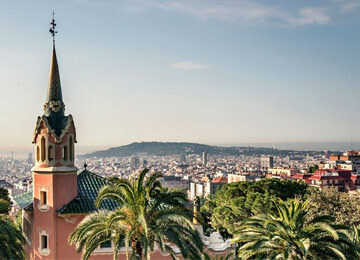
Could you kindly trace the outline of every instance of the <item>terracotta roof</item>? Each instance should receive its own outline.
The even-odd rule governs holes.
[[[308,179],[313,180],[344,180],[346,179],[340,176],[332,176],[318,175],[314,175]]]
[[[211,181],[214,183],[228,183],[228,181],[227,177],[218,177],[216,178],[215,178]]]

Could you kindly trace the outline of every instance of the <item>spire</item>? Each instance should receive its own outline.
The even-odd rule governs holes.
[[[53,49],[52,54],[50,68],[49,83],[47,93],[47,102],[54,101],[61,101],[62,103],[62,95],[60,77],[57,59],[55,47],[55,45],[53,45]]]
[[[49,81],[46,100],[44,107],[44,114],[51,129],[55,131],[55,133],[59,138],[68,121],[68,117],[65,114],[65,106],[62,99],[62,95],[59,70],[55,48],[55,35],[57,32],[55,29],[56,25],[53,11],[53,16],[50,29],[49,30],[52,36],[53,40],[53,47],[50,68]]]
[[[53,47],[50,67],[49,84],[48,83],[47,96],[46,101],[44,106],[45,116],[51,116],[55,114],[57,115],[64,116],[64,104],[62,99],[62,95],[60,77],[57,59],[55,47],[55,35],[57,32],[55,29],[56,25],[54,17],[54,11],[50,29],[49,30],[53,38]]]

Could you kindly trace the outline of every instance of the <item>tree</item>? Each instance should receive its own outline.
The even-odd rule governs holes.
[[[10,199],[8,190],[4,188],[0,188],[0,202],[1,200],[0,207],[0,214],[8,214],[9,211],[11,206],[11,199]]]
[[[271,201],[279,199],[283,200],[292,199],[296,197],[302,198],[307,192],[308,185],[303,182],[296,182],[288,180],[270,179],[264,179],[254,182],[243,182],[231,183],[223,186],[221,190],[216,193],[214,197],[207,200],[201,210],[206,222],[206,221],[210,222],[213,228],[220,232],[226,238],[234,234],[237,225],[243,220],[258,213],[270,211],[276,212],[276,209]]]
[[[320,190],[315,188],[311,189],[308,198],[310,206],[309,209],[309,218],[312,218],[317,215],[329,215],[335,217],[336,224],[343,224],[348,226],[359,225],[360,223],[360,206],[359,202],[360,198],[360,194],[356,192],[354,193],[346,193],[340,192],[334,187],[328,187]]]
[[[21,232],[15,225],[13,221],[5,214],[0,214],[0,260],[17,260],[25,258],[25,252],[23,246],[25,240]],[[2,202],[1,200],[0,205],[4,203],[7,205],[7,202]]]
[[[169,243],[175,244],[179,248],[181,253],[184,258],[195,259],[201,259],[201,254],[203,246],[200,236],[192,224],[193,212],[186,207],[187,203],[187,197],[185,191],[174,189],[166,189],[162,188],[160,183],[157,179],[163,175],[158,173],[152,174],[149,178],[145,179],[148,170],[146,169],[140,173],[139,177],[135,177],[128,180],[112,180],[111,183],[100,190],[96,201],[96,205],[99,209],[103,200],[110,199],[118,203],[118,207],[113,211],[100,211],[86,217],[75,229],[71,234],[69,240],[71,244],[75,244],[77,251],[82,253],[82,259],[88,259],[93,251],[100,245],[105,242],[110,241],[114,244],[114,259],[117,259],[117,254],[120,247],[126,246],[126,257],[133,259],[150,259],[151,253],[157,244],[162,252],[166,252],[170,253],[174,260],[178,258]],[[131,248],[131,254],[129,248]]]
[[[277,214],[270,212],[264,215],[251,217],[242,223],[236,233],[234,241],[244,243],[240,248],[238,256],[242,259],[297,259],[354,259],[355,254],[347,235],[346,227],[333,225],[334,218],[330,216],[319,215],[306,223],[306,219],[308,212],[308,201],[302,202],[296,199],[288,202],[288,203],[280,201],[274,203],[277,210]],[[345,245],[350,251],[343,251]]]
[[[345,252],[354,251],[355,253],[355,255],[348,258],[351,259],[360,259],[360,226],[358,225],[353,225],[346,234],[348,235],[348,238],[351,243],[350,245],[345,244],[344,246],[343,244],[343,249]]]

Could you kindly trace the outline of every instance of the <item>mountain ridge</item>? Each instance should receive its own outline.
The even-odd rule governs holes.
[[[275,152],[277,154],[280,152],[271,148],[253,147],[230,147],[216,146],[197,143],[185,142],[162,142],[153,141],[149,142],[134,142],[127,145],[108,148],[110,149],[96,151],[82,155],[80,156],[84,158],[97,157],[127,157],[135,155],[155,155],[159,156],[174,155],[179,155],[183,154],[187,155],[192,154],[201,154],[206,151],[210,155],[233,155],[261,153],[262,154],[271,154]],[[281,150],[282,152],[286,152],[288,150]]]

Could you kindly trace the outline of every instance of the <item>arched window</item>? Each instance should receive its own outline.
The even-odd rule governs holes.
[[[73,139],[74,138],[70,137],[69,142],[69,150],[70,160],[73,161],[74,159],[74,152]]]
[[[40,160],[40,149],[38,145],[36,147],[36,161],[39,162]]]
[[[54,159],[54,155],[53,152],[54,150],[51,144],[50,146],[49,144],[48,149],[48,160],[51,161]]]
[[[46,157],[45,142],[45,140],[44,135],[41,139],[41,160],[44,161],[45,161]]]
[[[63,147],[63,160],[66,161],[68,160],[68,149],[66,145]]]

